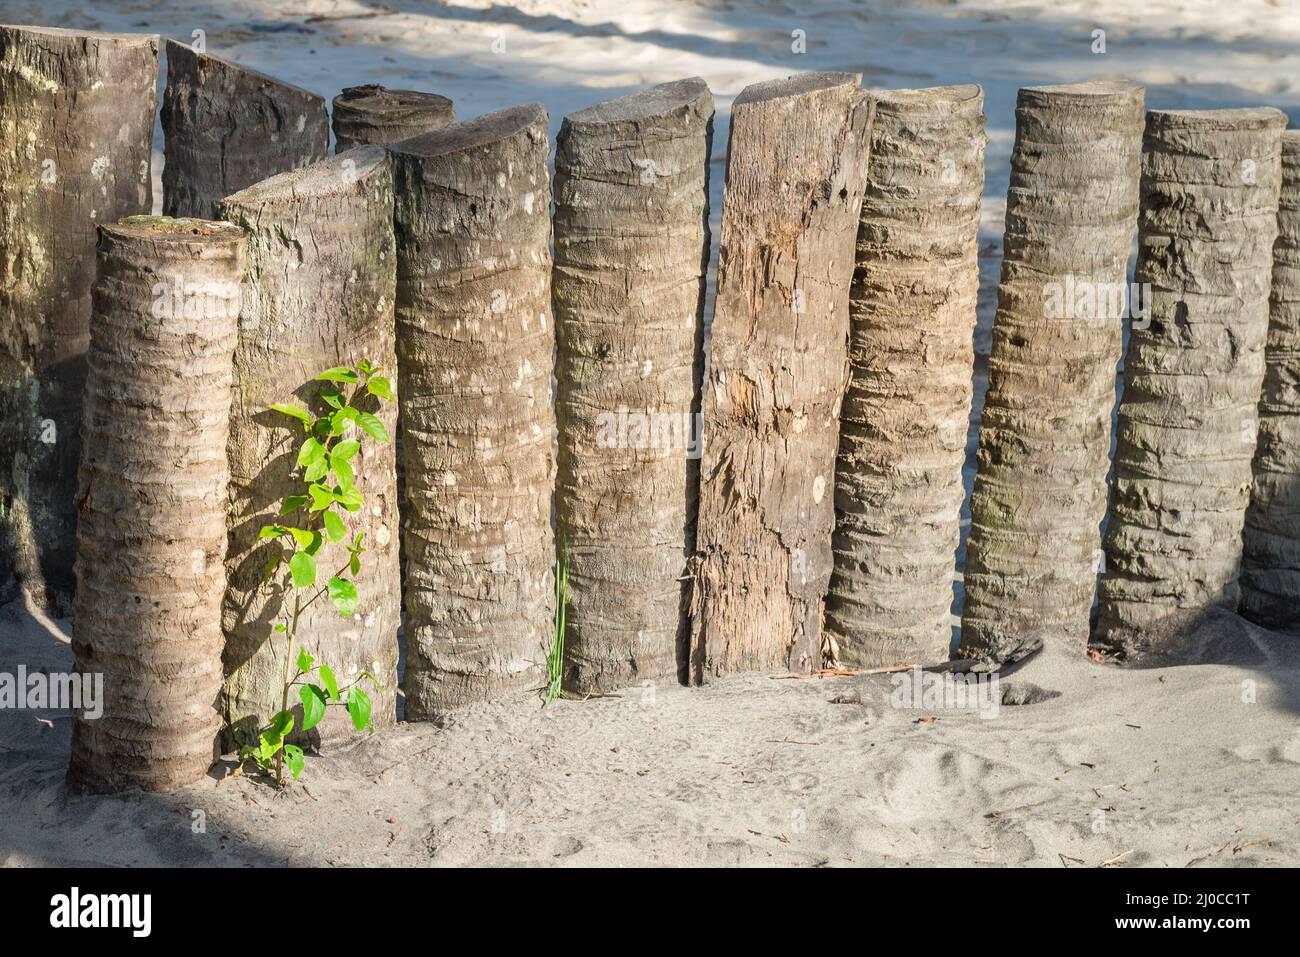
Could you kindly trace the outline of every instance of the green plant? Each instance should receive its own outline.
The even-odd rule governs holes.
[[[272,552],[264,565],[263,580],[271,583],[278,574],[292,597],[274,631],[285,638],[285,666],[280,709],[257,734],[257,743],[240,748],[240,767],[251,759],[283,786],[285,765],[296,780],[304,768],[305,756],[301,747],[288,743],[297,719],[290,706],[290,693],[296,685],[303,715],[298,730],[305,732],[318,725],[331,705],[345,707],[357,732],[371,729],[371,700],[360,685],[365,678],[379,691],[383,691],[378,678],[364,670],[351,683],[340,687],[334,671],[297,642],[302,613],[326,596],[344,618],[357,612],[356,578],[362,569],[363,533],[357,532],[349,544],[345,517],[362,509],[365,500],[355,485],[354,458],[360,453],[363,436],[385,444],[390,438],[379,417],[358,408],[355,401],[370,395],[381,401],[395,401],[391,382],[366,359],[353,368],[337,367],[318,374],[316,381],[329,383],[318,396],[328,409],[318,416],[294,402],[274,404],[271,409],[300,422],[306,435],[298,450],[295,471],[302,490],[281,499],[279,517],[298,517],[297,523],[262,526],[258,538],[272,540]],[[341,543],[348,556],[324,585],[318,584],[317,568],[323,548]]]
[[[566,622],[566,610],[568,599],[568,556],[566,544],[562,536],[555,572],[556,601],[552,643],[547,652],[548,682],[544,689],[545,703],[549,704],[561,696],[562,690],[563,664]]]

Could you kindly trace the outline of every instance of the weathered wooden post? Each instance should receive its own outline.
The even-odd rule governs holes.
[[[1150,325],[1134,325],[1126,358],[1115,462],[1116,475],[1106,539],[1106,568],[1101,578],[1097,637],[1100,643],[1128,658],[1177,652],[1178,639],[1216,606],[1236,610],[1240,596],[1238,577],[1244,519],[1250,492],[1269,317],[1269,299],[1281,175],[1281,136],[1287,118],[1275,109],[1155,111],[1148,113],[1144,141],[1137,281],[1152,286]]]
[[[414,136],[450,125],[454,120],[452,100],[440,95],[408,90],[389,90],[377,84],[346,88],[332,100],[332,126],[336,142],[335,149],[337,154],[360,145],[388,145]]]
[[[848,371],[849,299],[856,235],[866,177],[872,104],[853,73],[811,73],[745,87],[733,104],[709,373],[702,396],[704,438],[691,612],[691,670],[694,681],[732,670],[808,669],[821,665],[821,607],[831,573],[838,416]]]
[[[51,28],[0,26],[0,271],[0,601],[9,599],[15,582],[48,611],[61,616],[71,608],[76,518],[73,502],[80,449],[80,428],[97,224],[152,210],[150,164],[158,48],[157,36],[90,33]]]
[[[608,691],[640,681],[677,678],[683,633],[686,563],[694,548],[694,521],[697,388],[702,362],[702,314],[709,246],[707,193],[714,100],[703,80],[693,78],[663,85],[568,115],[557,142],[554,297],[556,322],[559,446],[556,499],[557,524],[568,553],[571,603],[567,615],[565,687],[576,692]]]
[[[1137,218],[1143,90],[1127,82],[1097,82],[1021,89],[1018,99],[1016,136],[1007,206],[1003,262],[989,367],[989,384],[983,409],[964,574],[961,656],[1002,658],[1028,636],[1042,637],[1053,650],[1084,655],[1101,556],[1100,526],[1106,507],[1111,425],[1128,290],[1127,265]]]
[[[286,593],[261,583],[267,544],[257,538],[261,526],[275,523],[279,501],[288,492],[302,435],[295,423],[267,408],[295,398],[318,412],[322,383],[313,380],[321,371],[366,360],[391,372],[395,367],[394,338],[395,259],[392,219],[392,173],[382,147],[365,147],[267,180],[224,200],[221,216],[250,231],[249,287],[245,294],[235,360],[236,392],[231,417],[229,452],[231,466],[229,584],[223,618],[226,636],[224,708],[236,736],[278,711],[286,645],[271,633]],[[353,463],[365,506],[349,518],[349,531],[363,533],[363,570],[357,578],[357,613],[345,619],[326,601],[309,608],[299,624],[305,647],[344,677],[368,668],[384,687],[372,697],[374,727],[390,726],[396,721],[397,632],[400,621],[394,445],[367,441]],[[352,734],[343,709],[332,709],[318,729],[324,741]],[[389,436],[396,434],[394,405],[366,396],[362,409],[376,414]]]
[[[1274,246],[1265,376],[1259,408],[1259,435],[1253,463],[1254,485],[1244,524],[1241,581],[1243,614],[1251,620],[1270,627],[1295,630],[1300,627],[1300,131],[1288,130],[1282,136],[1282,179],[1278,218],[1279,234]]]
[[[983,90],[977,85],[876,93],[868,176],[857,241],[856,270],[851,298],[850,381],[843,405],[836,482],[835,564],[826,603],[825,628],[835,656],[845,665],[862,668],[947,660],[951,638],[952,583],[964,495],[963,468],[972,394],[973,343],[978,287],[978,232],[984,176]]]
[[[551,321],[548,115],[542,106],[533,104],[488,114],[393,146],[398,250],[397,328],[406,473],[407,651],[404,685],[407,718],[426,719],[462,704],[545,684],[545,657],[553,626],[555,548],[551,524],[554,329]]]
[[[240,283],[245,269],[247,240],[242,230],[230,224],[136,216],[102,228],[89,357],[78,499],[76,625],[73,645],[80,682],[102,684],[100,717],[74,709],[69,784],[76,789],[108,792],[133,787],[164,791],[200,780],[215,758],[219,719],[215,704],[221,687],[221,603],[225,584],[227,440]]]
[[[314,163],[326,157],[330,135],[324,98],[174,40],[166,41],[167,77],[161,116],[164,133],[163,205],[166,215],[216,218],[218,205],[223,198],[274,175]]]

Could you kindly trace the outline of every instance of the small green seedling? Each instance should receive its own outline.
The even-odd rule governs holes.
[[[391,381],[366,359],[353,368],[337,367],[322,372],[314,379],[327,383],[318,397],[328,409],[318,416],[299,404],[279,403],[270,408],[299,422],[306,433],[294,466],[302,491],[288,495],[280,502],[279,517],[296,522],[263,526],[258,537],[270,541],[271,552],[264,565],[263,580],[268,583],[280,576],[293,595],[282,620],[274,624],[274,632],[285,637],[285,666],[280,709],[258,733],[256,744],[239,749],[240,768],[250,760],[274,776],[277,784],[283,787],[285,766],[296,780],[305,766],[303,748],[288,742],[297,722],[289,701],[294,686],[302,706],[302,719],[296,730],[305,732],[318,725],[331,705],[345,707],[357,732],[372,730],[370,697],[360,685],[367,680],[376,692],[383,689],[377,677],[364,669],[352,682],[341,686],[334,671],[297,643],[300,618],[317,600],[327,596],[343,618],[356,614],[358,593],[355,583],[365,550],[361,531],[350,538],[346,517],[361,510],[365,502],[355,483],[354,461],[365,437],[387,444],[390,436],[379,418],[353,404],[365,396],[394,402]],[[323,549],[341,544],[348,557],[324,584],[319,584],[318,565]]]
[[[549,704],[561,696],[562,690],[563,668],[566,621],[566,611],[568,599],[568,556],[566,544],[562,536],[555,572],[556,601],[552,643],[547,652],[548,682],[544,690],[545,704]]]

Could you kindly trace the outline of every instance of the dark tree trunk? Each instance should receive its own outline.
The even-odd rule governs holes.
[[[76,513],[73,505],[80,448],[79,434],[95,265],[95,225],[152,210],[150,165],[158,49],[156,36],[84,33],[48,28],[0,26],[0,601],[11,597],[15,582],[51,614],[66,615],[72,602]]]
[[[160,117],[164,133],[163,204],[166,215],[215,218],[221,199],[271,176],[314,163],[326,157],[330,135],[324,98],[226,60],[169,39],[166,44],[168,78]]]
[[[698,487],[692,449],[702,346],[702,315],[709,248],[707,192],[714,99],[699,78],[670,83],[566,116],[557,142],[554,299],[556,320],[559,446],[556,500],[557,523],[568,551],[571,604],[567,616],[565,688],[576,692],[609,691],[640,681],[674,680],[684,662],[685,563],[694,550],[694,505]]]
[[[445,127],[455,121],[451,99],[435,94],[405,90],[389,90],[377,84],[345,88],[333,101],[332,122],[337,154],[360,145],[389,145],[420,134]]]
[[[857,241],[857,263],[851,304],[850,381],[843,406],[836,488],[835,566],[827,599],[825,625],[833,656],[847,666],[864,668],[946,660],[952,636],[953,577],[964,494],[963,469],[972,395],[973,343],[978,287],[978,232],[984,176],[983,90],[973,85],[876,94],[868,180]]]
[[[983,408],[964,573],[964,603],[959,658],[1005,657],[1027,637],[1042,637],[1048,653],[1085,654],[1101,554],[1100,526],[1105,512],[1117,369],[1122,353],[1127,268],[1137,217],[1143,90],[1127,82],[1098,82],[1021,89],[1018,99],[1016,137],[1007,205],[1003,263],[989,364],[989,384]]]
[[[1279,235],[1274,247],[1265,377],[1259,410],[1259,435],[1253,463],[1254,489],[1245,521],[1241,583],[1243,615],[1270,628],[1300,630],[1300,130],[1283,133],[1282,182],[1278,221]]]
[[[216,702],[221,686],[220,610],[225,583],[227,440],[240,283],[247,263],[244,231],[228,224],[138,216],[102,228],[86,391],[78,501],[76,625],[73,644],[79,676],[103,675],[102,717],[87,719],[74,709],[69,786],[88,791],[167,790],[200,781],[215,757],[219,720]]]
[[[397,323],[406,471],[407,653],[404,686],[407,717],[424,720],[456,706],[543,685],[554,610],[554,543],[551,521],[553,407],[551,384],[555,338],[551,320],[548,116],[535,104],[493,113],[409,140],[394,150],[398,255]]]
[[[1100,643],[1128,658],[1178,653],[1181,638],[1215,607],[1237,610],[1243,525],[1249,498],[1269,320],[1269,300],[1281,176],[1281,136],[1287,117],[1273,108],[1199,111],[1153,111],[1148,114],[1144,142],[1137,282],[1152,284],[1150,328],[1133,328],[1124,368],[1124,390],[1119,410],[1115,482],[1106,539],[1106,568],[1101,580],[1097,636]]]
[[[854,264],[854,246],[867,172],[871,102],[851,73],[812,73],[746,87],[733,103],[709,373],[702,395],[704,439],[692,600],[691,667],[695,681],[731,670],[809,669],[820,665],[822,603],[831,574],[838,417],[848,373],[849,296]]]
[[[231,464],[229,586],[224,610],[227,719],[238,739],[247,727],[267,721],[279,708],[286,642],[271,630],[282,613],[288,587],[261,585],[267,544],[256,539],[261,526],[274,523],[282,496],[301,491],[301,482],[291,481],[302,431],[293,421],[266,409],[273,403],[298,400],[320,413],[318,373],[366,359],[390,372],[396,368],[394,345],[395,256],[392,221],[392,174],[386,154],[381,147],[366,147],[275,177],[225,199],[221,216],[250,230],[250,296],[246,297],[235,360],[237,388],[231,415],[229,454]],[[394,446],[364,438],[361,455],[353,462],[365,507],[344,517],[350,536],[362,531],[364,547],[355,615],[343,619],[329,602],[317,602],[300,620],[299,636],[305,648],[347,681],[366,668],[378,677],[385,690],[372,696],[374,727],[390,726],[396,721],[397,633],[400,622]],[[353,734],[343,709],[332,709],[317,730],[326,742]],[[391,437],[396,437],[395,406],[367,396],[360,407],[377,415]],[[347,556],[340,549],[325,547],[321,559],[331,575]]]

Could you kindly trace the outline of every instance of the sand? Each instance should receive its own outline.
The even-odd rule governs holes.
[[[71,728],[67,713],[0,710],[0,865],[240,865],[495,866],[501,865],[978,866],[1024,865],[1077,867],[1297,865],[1300,854],[1300,640],[1233,622],[1214,631],[1241,663],[1128,670],[1086,661],[1033,661],[1002,684],[1033,684],[1063,692],[1039,704],[984,711],[895,707],[892,676],[790,679],[740,675],[703,688],[633,688],[616,697],[542,705],[537,697],[467,708],[442,725],[406,724],[310,762],[301,781],[281,792],[250,777],[228,777],[229,761],[194,786],[170,795],[70,796],[63,785]],[[12,602],[0,611],[1,670],[71,667],[65,623],[41,620]]]

